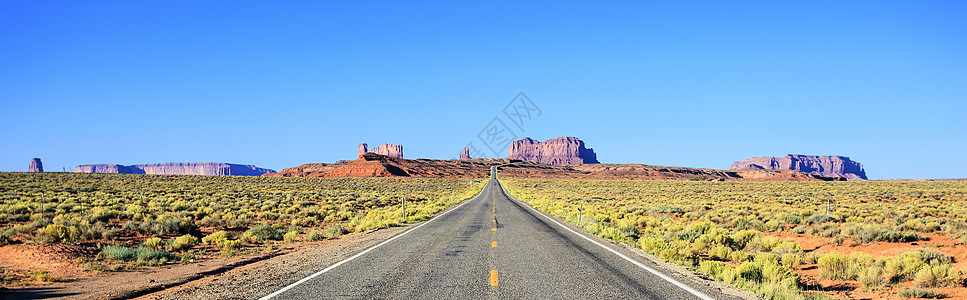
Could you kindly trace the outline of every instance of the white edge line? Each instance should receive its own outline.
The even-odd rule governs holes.
[[[507,197],[516,201],[547,219],[553,222],[564,229],[589,241],[594,244],[599,246],[628,261],[671,283],[696,296],[702,299],[711,300],[715,299],[682,283],[666,275],[635,260],[634,260],[623,254],[584,235],[577,232],[542,213],[528,204],[516,199],[512,196],[503,188],[502,184],[500,184],[501,189]]]
[[[423,223],[389,239],[367,249],[346,259],[332,265],[320,271],[310,275],[294,283],[288,285],[277,291],[263,297],[259,300],[267,300],[279,295],[303,283],[346,263],[364,255],[373,250],[413,231],[462,206],[465,204],[477,199],[482,193],[478,193],[478,194],[466,201]]]

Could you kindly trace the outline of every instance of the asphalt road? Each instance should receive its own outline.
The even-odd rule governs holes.
[[[700,299],[718,299],[733,298],[706,287],[694,287],[694,279],[673,275],[657,275],[647,269],[655,266],[627,250],[598,238],[583,237],[506,195],[498,181],[492,179],[479,195],[425,223],[368,250],[306,278],[268,296],[274,299],[405,299],[508,299],[529,298],[552,299]],[[659,276],[672,277],[687,284],[692,292]]]

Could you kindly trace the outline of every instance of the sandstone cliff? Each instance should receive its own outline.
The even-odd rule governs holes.
[[[862,164],[851,160],[847,157],[843,156],[822,156],[790,154],[783,157],[755,157],[733,163],[730,169],[735,170],[761,169],[778,170],[792,170],[829,177],[841,177],[851,180],[866,180],[867,177],[863,168]]]
[[[467,160],[471,159],[469,152],[469,149],[466,147],[464,147],[460,155],[459,159],[462,160]]]
[[[403,158],[403,145],[394,145],[386,143],[380,146],[370,149],[366,143],[360,144],[357,156],[367,153],[373,153],[392,157]]]
[[[42,163],[40,158],[33,158],[30,162],[28,169],[28,172],[44,172]]]
[[[584,142],[575,137],[560,137],[541,142],[528,138],[512,142],[509,149],[508,159],[512,159],[538,162],[547,164],[558,165],[585,164],[595,164],[599,163],[592,148],[585,148]]]
[[[275,171],[270,169],[259,168],[252,165],[244,165],[225,163],[212,162],[208,163],[170,163],[152,164],[132,165],[128,166],[113,164],[80,165],[75,168],[75,172],[82,173],[109,173],[132,174],[173,175],[222,175],[245,176],[258,176],[268,173],[275,173]]]

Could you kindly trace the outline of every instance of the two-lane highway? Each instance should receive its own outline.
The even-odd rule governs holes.
[[[267,296],[282,299],[350,298],[355,299],[474,299],[555,298],[604,299],[684,299],[711,298],[708,291],[698,291],[653,270],[604,242],[597,242],[559,224],[526,205],[510,198],[497,180],[492,179],[478,195],[432,219],[378,245]],[[714,295],[718,299],[727,297]]]

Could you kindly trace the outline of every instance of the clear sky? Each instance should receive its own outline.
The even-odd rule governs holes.
[[[786,154],[843,155],[863,163],[870,178],[967,178],[967,1],[626,1],[609,3],[512,1],[292,1],[267,5],[260,1],[0,1],[0,171],[26,171],[30,158],[41,157],[48,172],[91,163],[232,162],[276,169],[355,158],[359,142],[403,144],[406,158],[454,158],[521,91],[541,110],[517,134],[543,140],[561,136],[579,136],[606,163],[634,163],[726,169],[735,161],[754,156],[782,156]]]

